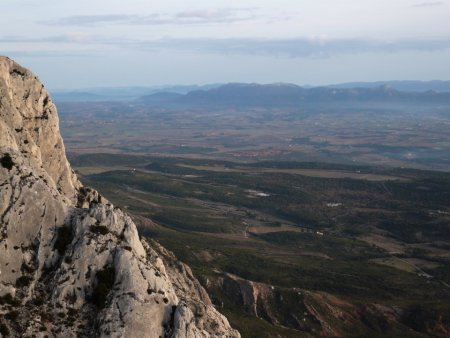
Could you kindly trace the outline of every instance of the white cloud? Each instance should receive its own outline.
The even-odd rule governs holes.
[[[413,6],[414,7],[434,7],[441,6],[445,4],[443,1],[431,1],[427,2],[419,3]]]
[[[450,0],[315,0],[197,0],[193,2],[174,0],[81,0],[77,1],[35,0],[3,0],[1,9],[0,52],[19,56],[43,74],[52,73],[57,82],[71,81],[68,76],[66,80],[58,78],[70,61],[74,77],[84,81],[83,68],[89,66],[93,81],[106,84],[124,63],[132,64],[136,69],[129,81],[146,81],[158,73],[158,82],[166,81],[169,75],[173,82],[186,81],[198,82],[200,71],[212,82],[224,77],[233,78],[247,74],[247,70],[252,69],[252,76],[248,80],[261,80],[258,74],[265,74],[265,81],[288,80],[294,74],[300,77],[309,71],[311,83],[319,76],[338,82],[345,78],[362,74],[360,80],[371,80],[380,76],[380,69],[385,70],[388,77],[399,69],[405,70],[396,77],[405,78],[414,74],[422,78],[448,78],[450,26],[448,7]],[[125,72],[116,78],[119,83],[128,72]],[[104,78],[100,81],[99,68],[104,72]],[[142,68],[152,69],[147,74]],[[61,68],[54,70],[56,63]],[[330,78],[339,72],[339,77]],[[349,62],[345,68],[342,62]]]
[[[164,13],[155,13],[143,15],[133,14],[112,14],[90,15],[75,15],[49,20],[39,21],[41,24],[53,26],[84,26],[107,25],[169,25],[199,24],[220,23],[230,23],[240,21],[246,21],[255,19],[254,8],[221,8],[223,9],[201,10],[191,10],[178,12],[174,14]]]
[[[56,46],[62,45],[74,47],[78,46],[84,49],[89,46],[90,50],[96,51],[96,53],[107,52],[112,48],[134,51],[154,52],[159,51],[187,51],[201,54],[260,55],[295,58],[325,58],[336,55],[342,55],[368,53],[395,53],[407,51],[428,52],[450,50],[450,37],[432,38],[416,38],[389,40],[355,38],[351,39],[332,39],[321,36],[310,38],[272,39],[246,38],[228,38],[224,39],[204,38],[166,38],[149,40],[123,37],[109,37],[85,34],[67,34],[40,38],[10,36],[0,37],[0,42],[21,45],[25,43],[36,45],[44,43]],[[108,51],[103,47],[108,46]]]

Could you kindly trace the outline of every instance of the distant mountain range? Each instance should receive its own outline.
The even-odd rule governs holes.
[[[428,91],[445,92],[450,92],[450,81],[442,81],[437,80],[433,81],[392,81],[370,82],[353,82],[340,84],[330,85],[326,87],[335,88],[374,88],[382,86],[388,86],[399,91],[410,92],[424,92]]]
[[[320,87],[303,87],[293,84],[281,83],[264,85],[260,84],[231,83],[227,84],[189,85],[150,87],[127,87],[97,88],[69,91],[56,91],[52,93],[55,102],[133,101],[137,100],[143,103],[152,104],[188,104],[203,105],[218,104],[251,106],[255,104],[262,105],[288,105],[315,100],[335,101],[340,100],[422,100],[440,100],[447,97],[446,93],[450,93],[450,81],[431,81],[427,82],[415,81],[389,81],[385,82],[359,82],[339,84]]]
[[[52,97],[55,102],[90,102],[113,101],[131,101],[137,99],[142,96],[162,92],[168,92],[172,93],[185,94],[191,91],[200,90],[206,90],[220,86],[220,84],[210,84],[206,85],[184,85],[140,87],[105,87],[89,88],[77,90],[58,90],[52,91]]]
[[[425,103],[450,104],[450,93],[439,93],[434,91],[420,92],[401,92],[387,85],[371,88],[336,88],[328,87],[306,88],[291,84],[272,84],[268,85],[235,83],[223,85],[212,89],[192,91],[186,94],[162,92],[144,96],[139,99],[141,103],[158,106],[184,106],[207,107],[294,107],[311,104],[350,103],[371,103]]]

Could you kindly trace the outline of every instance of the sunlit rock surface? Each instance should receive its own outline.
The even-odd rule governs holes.
[[[63,142],[59,131],[57,110],[44,87],[33,74],[6,57],[0,57],[0,322],[0,335],[48,337],[240,337],[239,333],[231,328],[226,318],[216,311],[205,291],[194,277],[189,268],[160,246],[140,239],[135,225],[129,216],[111,204],[94,190],[82,186],[67,161]]]

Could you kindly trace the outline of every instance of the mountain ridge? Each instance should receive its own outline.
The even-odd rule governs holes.
[[[391,87],[399,91],[410,92],[424,92],[428,91],[445,92],[450,92],[450,81],[438,80],[425,81],[403,80],[392,80],[390,81],[361,82],[352,82],[337,84],[328,85],[325,87],[334,88],[370,88],[382,86],[386,85]]]
[[[109,87],[87,88],[75,90],[54,90],[52,95],[55,101],[60,102],[90,102],[113,101],[131,101],[155,94],[162,93],[171,93],[184,95],[193,92],[201,90],[205,91],[228,85],[266,86],[293,87],[300,87],[306,89],[328,88],[331,89],[370,89],[387,86],[397,91],[413,93],[421,93],[429,91],[434,91],[440,93],[450,92],[450,81],[443,81],[439,80],[429,81],[407,81],[395,80],[397,81],[354,82],[316,86],[306,85],[300,85],[282,82],[265,84],[251,83],[242,83],[236,82],[212,84],[200,85],[173,85],[142,87]]]
[[[426,102],[450,104],[450,93],[441,93],[430,91],[418,93],[410,92],[401,92],[387,85],[373,88],[334,88],[326,87],[306,88],[291,84],[269,84],[265,85],[257,84],[229,83],[212,89],[192,91],[184,95],[168,96],[166,100],[161,100],[161,96],[154,94],[141,97],[138,102],[151,105],[171,105],[237,107],[241,106],[248,107],[297,107],[307,104],[342,102],[397,102],[401,103]]]

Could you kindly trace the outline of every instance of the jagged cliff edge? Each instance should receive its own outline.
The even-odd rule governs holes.
[[[83,186],[70,167],[59,130],[57,110],[47,92],[35,75],[8,58],[0,56],[0,318],[0,336],[75,337],[240,337],[239,333],[231,328],[226,318],[216,311],[205,291],[194,277],[187,266],[178,261],[163,248],[140,239],[135,225],[129,216],[100,196],[96,191]]]

